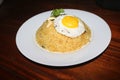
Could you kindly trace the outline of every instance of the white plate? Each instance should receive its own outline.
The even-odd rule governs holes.
[[[61,54],[51,53],[44,50],[40,48],[36,45],[35,38],[35,34],[37,30],[42,24],[50,15],[51,11],[47,11],[34,16],[26,21],[19,29],[16,36],[16,43],[18,48],[23,55],[29,59],[35,62],[46,65],[59,67],[66,66],[70,66],[83,63],[88,61],[98,56],[99,55],[106,49],[110,42],[111,38],[111,33],[110,29],[108,25],[103,19],[96,15],[92,13],[86,11],[71,9],[64,9],[65,11],[65,13],[77,16],[81,18],[90,28],[92,32],[92,39],[90,43],[86,46],[78,51],[75,52],[70,54]]]

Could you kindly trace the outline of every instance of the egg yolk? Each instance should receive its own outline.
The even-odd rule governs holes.
[[[67,27],[70,28],[77,28],[78,27],[79,19],[77,17],[71,16],[65,16],[62,20],[62,24]]]

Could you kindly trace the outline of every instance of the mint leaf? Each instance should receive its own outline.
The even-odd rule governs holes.
[[[52,17],[57,17],[63,13],[64,13],[64,10],[62,9],[54,9],[51,14]]]

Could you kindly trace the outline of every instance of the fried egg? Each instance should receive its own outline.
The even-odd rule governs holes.
[[[59,17],[55,18],[54,23],[55,28],[57,32],[66,36],[73,38],[79,36],[83,33],[84,33],[85,30],[84,25],[81,20],[77,17],[72,15],[63,15],[61,16],[57,16]]]

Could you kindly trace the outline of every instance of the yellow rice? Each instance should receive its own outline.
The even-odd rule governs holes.
[[[89,42],[90,42],[91,34],[91,32],[88,26],[84,23],[85,27],[85,29],[86,31],[81,35],[75,38],[71,38],[63,35],[57,32],[54,27],[54,23],[52,21],[52,23],[48,28],[47,24],[48,26],[48,22],[47,19],[37,31],[36,34],[36,41],[38,45],[47,50],[51,52],[59,52],[61,53],[74,51],[79,49],[85,45]]]

